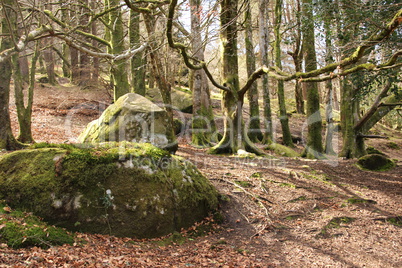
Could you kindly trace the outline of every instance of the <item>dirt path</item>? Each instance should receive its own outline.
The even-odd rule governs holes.
[[[34,267],[130,267],[402,267],[402,204],[402,167],[400,163],[395,169],[387,172],[371,172],[358,170],[354,160],[313,161],[303,159],[277,158],[245,158],[209,155],[202,149],[197,149],[182,141],[177,154],[195,163],[217,188],[223,197],[221,211],[225,220],[215,231],[206,236],[187,240],[183,245],[179,243],[162,246],[155,245],[155,241],[142,241],[104,236],[82,234],[82,239],[88,243],[74,246],[55,247],[48,250],[36,249],[13,250],[0,246],[0,267],[21,267],[25,266]],[[37,141],[60,142],[72,142],[88,122],[96,118],[104,103],[105,96],[98,93],[83,94],[78,88],[66,87],[61,92],[51,88],[43,88],[39,91],[34,112],[34,134]],[[373,141],[373,145],[395,158],[402,160],[402,150],[388,148],[385,141]],[[402,138],[392,139],[402,147]],[[15,112],[12,119],[15,123]],[[297,122],[293,122],[296,129]]]

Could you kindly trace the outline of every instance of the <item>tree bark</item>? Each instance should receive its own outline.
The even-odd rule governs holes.
[[[214,121],[214,117],[212,109],[212,105],[210,95],[210,90],[207,77],[204,70],[200,69],[201,70],[193,70],[190,88],[192,92],[193,100],[192,134],[192,143],[197,146],[205,147],[210,146],[212,140],[217,139],[212,136],[216,129]],[[193,57],[200,61],[204,62],[204,52],[203,39],[201,33],[201,0],[190,0],[191,14],[191,21],[192,51]]]
[[[259,100],[259,94],[257,86],[257,83],[253,83],[253,84],[247,93],[247,97],[249,102],[249,106],[250,118],[246,127],[248,128],[247,132],[249,137],[251,141],[256,142],[262,141],[263,137],[261,130],[260,123],[260,112],[258,98]],[[250,1],[247,1],[247,5],[245,13],[245,40],[246,56],[247,74],[249,78],[256,69],[256,62],[254,50],[253,34],[252,21],[252,14],[250,5]]]
[[[323,153],[322,138],[322,121],[320,113],[320,101],[318,87],[317,83],[313,82],[306,82],[307,92],[307,105],[306,109],[307,121],[307,143],[303,155],[309,158],[321,158]],[[315,48],[315,43],[314,24],[312,6],[313,5],[312,0],[303,0],[303,7],[302,7],[304,27],[303,38],[303,48],[305,55],[305,70],[307,73],[317,69],[317,62]]]
[[[326,128],[325,149],[325,153],[333,155],[335,154],[333,147],[333,139],[335,128],[333,116],[334,98],[334,89],[332,84],[332,80],[325,81],[325,87],[327,92],[326,107],[326,120],[327,124]],[[325,39],[326,51],[326,55],[325,60],[326,64],[332,64],[334,61],[333,57],[332,44],[332,36],[330,26],[331,28],[329,17],[324,22]]]
[[[269,37],[269,31],[268,27],[269,23],[268,12],[268,8],[269,0],[260,0],[259,5],[259,46],[260,44],[261,65],[268,67],[269,65],[268,55]],[[264,118],[264,123],[265,129],[264,134],[263,143],[267,144],[271,144],[274,140],[273,133],[273,129],[271,105],[271,100],[269,86],[269,82],[268,75],[264,74],[262,77],[262,88],[263,98],[264,112],[263,110]]]
[[[294,147],[291,135],[288,121],[289,122],[286,109],[286,103],[284,89],[284,81],[278,80],[277,83],[277,88],[279,107],[279,117],[282,129],[283,141],[284,145],[291,147]],[[275,40],[274,44],[275,66],[282,70],[281,47],[281,41],[282,37],[280,32],[280,28],[282,20],[282,0],[276,0],[275,5],[275,23],[274,28]]]
[[[46,67],[46,71],[48,78],[48,83],[52,85],[56,85],[57,84],[55,70],[55,64],[54,55],[52,47],[54,42],[52,38],[45,38],[44,40],[43,38],[44,47],[48,48],[44,50],[43,55]],[[52,10],[52,5],[48,4],[46,4],[46,9],[51,10]]]
[[[135,93],[145,96],[146,91],[145,82],[146,68],[146,64],[145,60],[144,53],[139,53],[131,59],[132,87]],[[133,47],[140,45],[140,13],[135,12],[134,10],[130,10],[130,46]]]
[[[167,133],[166,133],[169,143],[168,147],[167,149],[173,153],[177,150],[178,146],[177,140],[174,131],[172,102],[171,101],[171,86],[168,82],[167,78],[161,63],[161,57],[158,50],[157,43],[155,39],[154,35],[156,20],[154,14],[144,13],[144,20],[150,43],[150,48],[149,52],[150,62],[155,80],[159,87],[159,88],[167,115],[168,116]]]
[[[220,37],[223,49],[222,54],[222,74],[223,86],[229,89],[222,92],[222,108],[225,119],[224,126],[224,132],[223,137],[217,145],[210,149],[210,153],[222,154],[223,153],[236,153],[241,149],[258,154],[263,154],[250,140],[245,130],[242,115],[242,111],[244,100],[244,93],[239,94],[240,92],[238,69],[237,38],[237,23],[236,21],[238,0],[223,0],[221,3],[221,12],[220,16],[221,22],[221,35]]]
[[[124,41],[124,27],[122,13],[121,8],[117,8],[112,10],[109,14],[109,24],[108,26],[110,30],[112,54],[116,55],[121,54],[125,50]],[[120,61],[113,61],[111,68],[111,81],[113,85],[114,99],[115,101],[120,97],[130,92],[130,87],[128,77],[126,62],[124,59]],[[120,5],[120,0],[109,0],[111,7]]]
[[[79,63],[80,69],[79,67],[80,72],[79,77],[80,75],[79,84],[79,85],[84,87],[88,86],[91,82],[91,71],[90,60],[89,56],[85,53],[80,53],[80,59],[79,57],[80,65]],[[89,13],[89,5],[88,0],[81,0],[80,16],[79,23],[83,26],[88,24],[89,20],[88,11]],[[84,27],[83,30],[85,32],[90,32],[90,28],[88,27]],[[89,41],[88,39],[85,41]]]
[[[12,59],[8,58],[0,61],[0,149],[13,150],[21,148],[21,144],[18,143],[15,139],[12,132],[9,111],[9,105],[10,85],[12,73],[12,65],[11,60]],[[14,0],[4,0],[4,6],[2,10],[1,31],[2,35],[0,46],[0,50],[3,51],[12,47],[13,45],[11,38],[12,34],[12,29],[10,29],[10,24],[16,25],[17,21],[16,14],[13,9],[14,4],[15,4]],[[10,18],[8,22],[6,18]]]

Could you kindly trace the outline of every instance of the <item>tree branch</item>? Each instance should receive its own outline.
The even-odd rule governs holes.
[[[140,47],[127,50],[127,51],[122,54],[117,55],[101,52],[96,52],[88,49],[84,47],[78,45],[74,42],[75,40],[69,37],[62,35],[55,36],[63,40],[70,46],[82,52],[94,57],[106,58],[114,61],[118,61],[125,60],[130,58],[136,54],[141,52],[147,48],[147,43],[142,44]]]
[[[177,0],[172,0],[170,3],[168,12],[166,33],[167,35],[168,43],[170,47],[178,50],[182,56],[185,64],[189,68],[195,70],[203,69],[209,79],[214,86],[222,90],[226,91],[230,91],[230,89],[216,82],[212,75],[209,71],[207,67],[205,62],[194,59],[189,56],[187,52],[187,48],[183,43],[174,42],[173,37],[172,31],[173,25],[173,21],[175,10],[177,4]],[[197,64],[190,62],[190,59],[197,62]]]
[[[330,73],[338,69],[343,69],[348,66],[352,65],[358,62],[363,56],[365,51],[369,48],[374,46],[390,36],[402,23],[402,9],[400,9],[386,26],[386,27],[373,34],[358,47],[355,50],[350,56],[338,62],[333,63],[319,69],[304,73],[289,74],[282,78],[282,80],[287,81],[297,79],[301,79],[302,81],[323,81],[335,78],[341,76],[339,75],[331,74],[323,78],[314,78],[312,77],[317,77],[322,74],[326,73]],[[368,63],[364,63],[367,65],[362,64],[351,68],[342,72],[343,76],[363,69],[375,69],[377,66]],[[401,51],[397,51],[390,59],[390,60],[382,65],[379,65],[378,68],[383,68],[389,64],[393,64],[397,57],[401,55]],[[306,78],[311,78],[313,79],[308,80]]]
[[[360,131],[360,130],[362,127],[370,118],[377,110],[380,105],[381,100],[386,97],[389,90],[391,86],[391,82],[389,81],[387,81],[387,82],[383,89],[380,93],[376,98],[376,99],[367,113],[359,120],[354,127],[355,132],[356,131]]]
[[[78,26],[70,30],[65,34],[67,35],[73,32],[81,35],[85,37],[90,38],[97,41],[98,42],[109,47],[111,46],[109,42],[99,37],[84,31],[78,30],[79,27],[83,27],[82,26]],[[68,28],[68,24],[65,23],[61,21],[54,16],[51,11],[47,10],[44,10],[43,13],[49,18],[53,21],[59,25],[64,28]],[[116,8],[116,7],[112,8],[107,11],[110,11]],[[93,21],[93,20],[94,19],[90,20]],[[88,26],[90,24],[89,22]]]
[[[19,40],[15,46],[15,47],[4,50],[0,53],[0,62],[2,62],[8,59],[13,55],[16,53],[23,51],[26,47],[28,43],[34,41],[40,37],[44,34],[53,32],[53,29],[49,26],[44,25],[32,31],[27,35],[22,35]]]

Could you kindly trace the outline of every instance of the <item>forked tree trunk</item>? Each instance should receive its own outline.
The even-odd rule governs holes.
[[[35,82],[36,64],[38,60],[39,56],[39,49],[37,45],[31,62],[31,66],[28,77],[29,82],[27,92],[28,96],[26,97],[27,101],[25,105],[24,88],[24,83],[18,60],[19,54],[14,55],[12,59],[13,65],[14,93],[15,91],[15,102],[17,109],[17,113],[19,125],[19,135],[17,140],[23,143],[33,143],[34,141],[32,134],[31,124],[32,120],[32,108]]]
[[[237,40],[237,30],[236,21],[238,0],[223,0],[221,3],[221,41],[223,49],[222,54],[222,74],[223,84],[228,90],[223,90],[222,103],[223,114],[225,118],[224,129],[224,134],[222,139],[217,145],[210,149],[210,152],[219,154],[224,153],[237,153],[239,149],[246,150],[253,153],[263,154],[249,139],[244,127],[244,123],[242,117],[242,111],[244,100],[244,94],[239,94],[240,88],[239,84],[238,65]]]

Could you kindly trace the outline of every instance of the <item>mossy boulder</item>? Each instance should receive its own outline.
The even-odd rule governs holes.
[[[266,150],[273,151],[275,154],[286,157],[298,157],[301,155],[289,147],[277,143],[273,143],[271,144],[265,148]]]
[[[391,169],[395,167],[395,163],[392,160],[381,154],[368,154],[358,159],[357,164],[360,168],[368,170],[377,171],[385,171]]]
[[[119,98],[115,103],[107,108],[98,119],[89,123],[84,131],[78,137],[79,142],[84,143],[95,143],[113,141],[126,141],[133,142],[150,143],[160,148],[169,150],[177,147],[177,142],[169,140],[168,129],[167,130],[168,119],[166,111],[142,96],[134,93],[128,93]]]
[[[171,93],[172,105],[174,109],[187,113],[192,113],[192,106],[193,104],[191,91],[187,92],[182,90],[172,89]],[[161,103],[163,103],[161,95],[159,89],[155,88],[150,88],[152,89],[147,89],[146,96],[149,99],[154,102]]]
[[[103,143],[95,147],[85,148],[69,145],[38,145],[34,148],[9,153],[0,158],[0,197],[13,208],[31,212],[50,223],[71,230],[140,238],[161,236],[188,227],[207,216],[213,210],[217,208],[217,191],[193,164],[177,156],[172,155],[150,144],[125,143]]]

